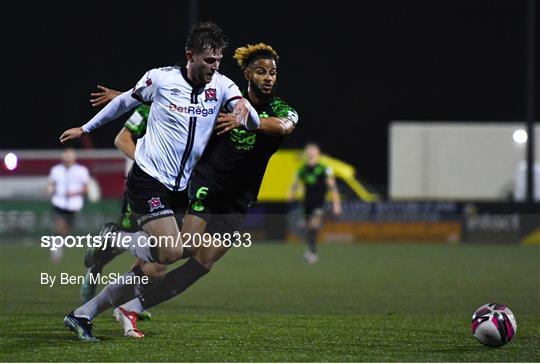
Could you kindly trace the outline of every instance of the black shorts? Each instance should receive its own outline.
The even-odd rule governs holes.
[[[56,217],[61,219],[64,220],[67,225],[71,228],[75,217],[75,211],[74,211],[63,209],[53,205],[53,210]]]
[[[245,217],[250,205],[250,201],[240,193],[234,193],[234,191],[227,191],[223,190],[206,180],[195,175],[192,175],[187,188],[189,200],[189,206],[186,214],[194,215],[204,219],[207,223],[207,232],[223,234],[228,233],[232,234],[241,229]]]
[[[135,163],[134,164],[128,176],[126,186],[127,186],[126,197],[127,202],[132,211],[136,214],[137,224],[141,227],[148,222],[160,218],[170,216],[184,215],[188,204],[188,200],[186,191],[171,191],[160,182],[146,173]]]

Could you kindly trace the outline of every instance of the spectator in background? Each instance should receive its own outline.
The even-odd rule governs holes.
[[[51,197],[54,213],[53,217],[54,219],[55,233],[64,237],[70,234],[75,213],[81,210],[84,204],[84,197],[88,190],[89,176],[88,168],[76,163],[77,157],[74,148],[66,148],[61,155],[61,163],[52,167],[48,179],[47,192]],[[51,250],[51,261],[55,263],[59,262],[63,255],[62,247],[57,250]]]
[[[527,165],[526,161],[520,161],[516,170],[514,181],[514,188],[513,193],[514,201],[521,202],[525,202],[527,198]],[[540,163],[534,163],[534,188],[533,201],[540,201]]]
[[[339,194],[333,172],[330,168],[320,163],[320,149],[318,145],[314,143],[308,143],[305,148],[305,162],[300,168],[291,187],[288,199],[293,200],[301,182],[304,186],[304,192],[303,205],[305,217],[305,234],[307,247],[304,257],[309,264],[314,264],[318,259],[316,243],[318,233],[322,226],[324,201],[325,202],[328,189],[332,192],[332,210],[335,215],[341,215],[341,203]]]

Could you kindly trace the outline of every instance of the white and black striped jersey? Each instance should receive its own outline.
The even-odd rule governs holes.
[[[210,83],[197,87],[188,79],[186,67],[165,67],[148,71],[145,75],[134,87],[132,96],[142,102],[151,104],[146,133],[142,138],[138,139],[135,154],[135,160],[142,170],[162,183],[169,189],[175,191],[184,190],[193,169],[203,152],[212,134],[218,114],[222,108],[228,108],[231,102],[242,98],[241,93],[235,83],[225,76],[215,72]]]

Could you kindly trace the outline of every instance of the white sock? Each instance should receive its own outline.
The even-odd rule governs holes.
[[[110,307],[116,307],[137,296],[138,292],[138,284],[118,284],[109,284],[97,295],[92,299],[74,311],[74,315],[78,317],[83,317],[91,321],[96,316],[103,312]],[[123,275],[124,277],[135,276],[134,272],[131,271]],[[125,280],[119,279],[119,281],[124,281],[128,279],[126,278]]]
[[[122,305],[121,307],[128,311],[132,311],[137,313],[141,313],[144,310],[138,297],[137,297]]]
[[[120,241],[129,245],[127,248],[131,253],[133,255],[137,257],[146,262],[155,262],[151,254],[149,243],[148,245],[150,235],[143,231],[132,232],[128,232],[120,231],[118,235],[117,239],[121,239]]]

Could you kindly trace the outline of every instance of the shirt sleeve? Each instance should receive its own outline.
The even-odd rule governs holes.
[[[220,85],[223,91],[222,104],[222,108],[228,111],[232,111],[234,106],[234,102],[243,98],[241,93],[237,85],[231,80],[227,76],[222,76],[220,83]]]
[[[292,122],[295,126],[298,122],[299,118],[298,113],[289,105],[284,101],[280,99],[279,99],[275,101],[274,109],[274,113],[275,111],[277,117],[281,118],[285,118]]]
[[[111,121],[137,106],[141,103],[140,102],[131,97],[129,91],[128,91],[121,94],[116,97],[110,102],[88,122],[82,126],[83,132],[90,132]]]
[[[158,86],[160,75],[160,69],[151,69],[137,82],[132,91],[132,97],[136,99],[141,102],[149,103],[153,101]]]
[[[221,104],[223,109],[229,112],[233,110],[237,102],[243,99],[242,95],[237,85],[231,80],[225,76],[221,75],[221,79],[219,81],[220,88],[223,90],[222,102]],[[247,100],[245,100],[249,106],[249,112],[248,117],[244,126],[249,130],[253,130],[258,128],[260,124],[260,119],[257,111]]]

